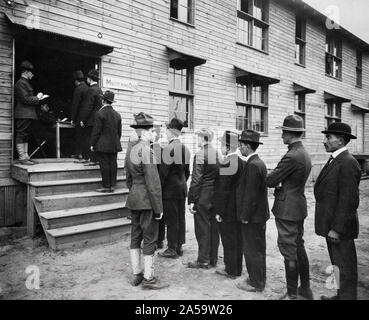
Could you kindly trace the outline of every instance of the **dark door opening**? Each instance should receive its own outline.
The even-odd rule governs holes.
[[[38,40],[35,44],[29,43],[33,41],[24,41],[15,39],[15,81],[19,80],[20,74],[19,66],[24,59],[29,61],[35,66],[35,76],[31,82],[35,94],[41,92],[50,96],[47,103],[52,112],[50,117],[40,117],[35,125],[32,136],[29,142],[30,154],[37,149],[42,142],[47,141],[44,145],[33,157],[33,159],[46,158],[56,158],[56,137],[55,120],[71,119],[71,107],[74,88],[73,72],[76,70],[82,70],[86,76],[90,69],[99,69],[100,58],[88,56],[77,53],[63,51],[63,41],[59,45],[59,49],[44,46]],[[69,129],[67,130],[62,130],[60,139],[61,147],[61,158],[68,158],[75,153],[75,145],[74,130]]]

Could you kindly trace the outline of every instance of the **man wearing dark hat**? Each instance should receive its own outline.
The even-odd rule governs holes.
[[[20,163],[24,165],[33,165],[28,154],[28,140],[31,133],[34,121],[38,119],[36,111],[36,108],[45,97],[43,93],[39,93],[35,96],[30,82],[34,76],[34,66],[29,61],[25,61],[20,64],[21,73],[21,77],[15,85],[14,91],[16,103],[15,114],[16,146]]]
[[[325,136],[324,145],[327,152],[332,154],[328,162],[320,174],[315,185],[314,191],[316,200],[315,223],[315,230],[318,235],[326,238],[329,253],[332,265],[338,268],[338,278],[336,278],[338,286],[337,296],[331,297],[321,297],[322,300],[357,300],[357,286],[358,282],[357,259],[355,241],[358,237],[359,233],[359,222],[357,210],[360,202],[359,193],[359,188],[361,176],[361,172],[360,167],[357,161],[348,151],[347,146],[352,139],[357,139],[351,132],[351,127],[344,123],[332,123],[327,130],[322,132]]]
[[[237,190],[237,218],[241,222],[242,246],[249,278],[247,280],[237,284],[237,288],[250,292],[261,292],[265,289],[266,281],[266,222],[270,219],[268,197],[268,189],[266,184],[267,170],[265,163],[261,160],[257,154],[257,150],[262,143],[260,141],[260,133],[252,130],[247,130],[241,133],[240,142],[240,148],[245,164],[241,174],[240,181]]]
[[[287,294],[280,299],[294,300],[299,295],[306,299],[313,299],[313,295],[310,287],[310,274],[308,257],[305,249],[303,236],[304,234],[304,222],[308,214],[307,209],[307,203],[305,195],[305,186],[311,171],[312,165],[310,157],[302,143],[302,134],[305,131],[302,118],[296,115],[291,115],[286,118],[282,128],[283,132],[282,137],[284,144],[288,145],[288,151],[276,168],[267,176],[267,185],[271,188],[275,188],[275,201],[272,211],[275,215],[278,232],[278,245],[281,253],[285,260],[285,266],[287,286]],[[302,284],[298,289],[298,280],[299,276]]]
[[[125,166],[126,170],[126,181],[128,189],[130,190],[126,204],[127,208],[131,210],[132,221],[131,240],[131,261],[134,275],[133,286],[137,286],[143,283],[143,288],[150,289],[160,289],[164,287],[154,275],[154,259],[158,236],[158,221],[162,219],[163,215],[162,195],[160,177],[158,172],[155,154],[150,147],[151,141],[153,141],[153,128],[154,124],[153,119],[149,114],[141,113],[135,116],[135,124],[130,127],[135,129],[138,137],[138,141],[132,141],[126,156]]]
[[[187,186],[187,181],[190,175],[190,159],[191,155],[189,150],[179,139],[182,130],[185,124],[180,120],[174,117],[168,125],[166,133],[169,144],[163,149],[162,156],[162,162],[160,166],[160,174],[162,186],[163,205],[164,213],[164,218],[167,228],[167,235],[168,249],[159,255],[165,258],[176,258],[183,255],[183,251],[182,247],[185,242],[186,225],[185,218],[185,203],[188,191]]]
[[[87,76],[87,83],[89,87],[87,91],[84,99],[82,103],[82,107],[79,114],[80,125],[83,130],[83,145],[84,149],[83,153],[83,157],[90,160],[89,166],[93,166],[97,165],[97,161],[96,156],[90,149],[89,143],[91,138],[92,130],[94,124],[94,120],[96,112],[101,109],[102,105],[102,93],[101,89],[98,84],[99,78],[99,72],[96,70],[90,70]]]
[[[88,159],[87,154],[82,155],[82,151],[86,149],[83,144],[83,129],[80,124],[80,111],[82,107],[82,104],[85,99],[86,94],[88,90],[88,87],[84,79],[83,71],[78,70],[73,73],[73,76],[75,85],[75,89],[73,94],[73,98],[71,110],[72,118],[72,124],[76,125],[75,144],[75,151],[76,157],[80,160],[84,159],[86,160]]]
[[[213,200],[215,181],[218,174],[219,165],[220,161],[220,157],[216,149],[211,144],[214,138],[214,132],[209,129],[203,129],[197,132],[198,138],[198,145],[200,149],[195,155],[193,168],[192,179],[188,197],[188,201],[190,208],[190,212],[194,214],[195,228],[195,233],[198,244],[198,257],[196,261],[188,263],[188,268],[203,269],[207,269],[217,266],[219,241],[219,231],[213,208],[212,200]]]
[[[114,102],[115,93],[111,91],[106,91],[102,97],[103,101],[103,107],[96,113],[95,120],[90,143],[91,147],[91,151],[95,152],[100,165],[102,180],[102,189],[98,189],[97,192],[107,193],[114,192],[117,180],[117,154],[122,151],[121,142],[120,143],[121,135],[122,123],[120,114],[113,109],[112,105]]]
[[[242,275],[242,255],[241,224],[237,221],[236,206],[236,192],[243,167],[243,162],[237,154],[239,134],[231,131],[225,131],[222,137],[219,139],[221,143],[221,151],[225,158],[220,164],[219,171],[215,183],[215,189],[213,198],[214,212],[219,226],[220,234],[223,246],[224,261],[225,269],[217,269],[216,274],[233,279]]]

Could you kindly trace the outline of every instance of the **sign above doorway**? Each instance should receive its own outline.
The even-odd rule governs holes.
[[[105,76],[103,78],[103,82],[102,86],[105,88],[115,89],[119,90],[135,92],[138,91],[138,82],[128,79]]]

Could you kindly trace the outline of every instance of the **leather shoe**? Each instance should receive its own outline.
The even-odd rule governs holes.
[[[176,252],[178,256],[182,257],[184,254],[184,250],[183,252],[182,246],[178,246],[176,249]]]
[[[249,284],[248,281],[244,281],[240,283],[238,283],[237,282],[236,287],[241,290],[243,290],[247,292],[251,292],[254,293],[259,292],[263,292],[263,289],[259,288],[257,288]]]
[[[158,243],[157,241],[157,249],[163,249],[164,247],[164,242],[163,241],[159,241]]]
[[[196,261],[197,262],[190,262],[187,264],[187,268],[196,269],[205,269],[207,270],[211,268],[209,264],[205,263],[200,263]]]
[[[278,299],[280,300],[296,300],[299,298],[296,295],[287,293],[285,294]]]
[[[110,193],[111,191],[111,189],[109,188],[100,188],[102,189],[97,189],[96,192],[101,193]]]
[[[144,280],[144,276],[141,272],[141,274],[135,275],[135,276],[131,283],[132,285],[132,286],[136,287],[140,285],[143,281]]]
[[[152,290],[158,290],[163,289],[169,287],[169,285],[168,284],[164,284],[160,283],[160,282],[157,277],[153,277],[153,278],[149,280],[145,279],[143,279],[142,286],[143,289]]]
[[[167,250],[163,252],[158,254],[159,256],[163,258],[176,259],[178,258],[178,256],[175,250],[173,249],[168,248]]]
[[[235,275],[232,275],[228,273],[224,270],[223,269],[219,269],[215,271],[216,274],[233,280],[237,278]]]
[[[328,297],[326,296],[321,296],[321,300],[333,301],[338,300],[339,300],[339,297],[337,296]]]
[[[299,287],[298,290],[298,295],[307,300],[314,300],[313,292],[312,292],[311,288],[305,288]]]

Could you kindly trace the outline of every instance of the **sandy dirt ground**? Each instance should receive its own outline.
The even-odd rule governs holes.
[[[0,299],[22,299],[26,300],[65,299],[93,299],[114,300],[118,299],[139,300],[275,300],[285,292],[285,286],[283,260],[277,248],[277,235],[274,218],[269,221],[267,232],[267,287],[264,293],[246,293],[236,288],[236,283],[247,277],[246,269],[241,279],[229,280],[215,274],[215,270],[194,270],[186,269],[184,263],[196,259],[197,245],[193,229],[193,216],[187,214],[187,240],[184,257],[176,260],[156,259],[156,274],[164,282],[170,284],[169,288],[159,291],[146,291],[139,287],[134,289],[128,282],[131,276],[129,253],[129,236],[116,243],[75,250],[55,253],[50,251],[44,238],[34,240],[26,238],[10,242],[0,248]],[[326,282],[329,277],[325,271],[330,265],[325,240],[314,234],[314,199],[312,189],[308,187],[307,194],[309,205],[309,217],[306,222],[306,246],[311,265],[312,288],[317,299],[322,295],[334,295],[334,290],[327,288]],[[361,184],[361,204],[360,208],[361,234],[357,242],[359,275],[359,299],[369,300],[369,179]],[[26,269],[30,266],[37,266],[40,271],[40,290],[29,290],[26,286],[27,276]],[[219,249],[220,262],[218,267],[223,267],[222,248]],[[271,205],[274,198],[270,197]]]

